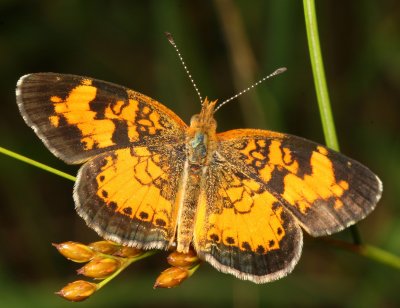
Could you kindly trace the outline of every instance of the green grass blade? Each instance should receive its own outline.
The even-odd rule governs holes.
[[[310,55],[318,104],[325,138],[327,146],[339,152],[339,146],[334,123],[325,75],[324,68],[319,39],[317,20],[315,9],[315,4],[314,0],[303,0],[304,7],[305,19],[307,34]]]
[[[366,244],[360,245],[356,245],[348,242],[327,237],[322,240],[332,246],[335,246],[340,248],[363,256],[369,259],[386,265],[400,270],[400,257],[380,248],[370,245]]]
[[[362,245],[360,254],[368,258],[387,265],[396,268],[400,271],[400,257],[399,257],[380,248],[370,245]]]
[[[328,89],[325,76],[323,61],[320,45],[317,20],[314,0],[303,0],[305,19],[309,50],[317,98],[326,144],[329,148],[339,151],[339,146],[334,121],[332,114]],[[357,226],[351,226],[350,229],[354,244],[361,244],[361,238]]]
[[[72,181],[76,181],[76,177],[46,165],[38,162],[27,157],[6,149],[2,147],[0,147],[0,153],[4,154],[11,157],[24,162],[31,165],[62,177]]]

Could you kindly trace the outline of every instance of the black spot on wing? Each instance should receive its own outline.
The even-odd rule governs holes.
[[[249,243],[245,241],[243,242],[242,243],[242,249],[249,251],[251,250],[251,247]]]
[[[132,208],[130,207],[125,207],[123,210],[124,213],[128,215],[131,215],[132,213]]]
[[[148,213],[147,213],[143,211],[139,213],[139,217],[145,220],[146,219],[149,217]]]
[[[212,241],[217,243],[217,241],[218,243],[220,239],[218,235],[214,233],[209,236],[209,237]]]
[[[261,245],[259,245],[256,249],[256,253],[259,254],[264,254],[265,252],[265,248]]]
[[[233,237],[228,237],[225,239],[227,243],[231,245],[235,243],[235,241]]]
[[[155,223],[157,226],[164,227],[166,226],[166,221],[162,219],[159,218],[155,220]]]

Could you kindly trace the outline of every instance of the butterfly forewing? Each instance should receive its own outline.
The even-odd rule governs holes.
[[[181,119],[170,110],[149,97],[118,85],[94,79],[79,76],[50,73],[36,73],[21,77],[17,85],[17,101],[21,112],[27,124],[31,126],[51,151],[60,158],[69,163],[80,163],[97,154],[127,146],[138,145],[147,145],[174,142],[183,136],[186,126]]]
[[[230,131],[219,134],[221,151],[231,163],[241,166],[243,172],[258,180],[286,209],[294,215],[303,228],[310,234],[314,236],[326,235],[339,231],[352,224],[362,219],[373,210],[381,195],[382,185],[378,177],[367,168],[359,163],[339,153],[305,139],[290,135],[261,130],[242,129]]]

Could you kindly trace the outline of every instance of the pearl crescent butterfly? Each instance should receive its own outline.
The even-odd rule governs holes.
[[[77,212],[100,236],[124,245],[145,249],[168,249],[172,247],[179,252],[187,252],[192,245],[200,258],[208,262],[218,270],[255,283],[263,283],[279,279],[293,270],[301,254],[303,239],[302,229],[312,236],[323,236],[337,232],[361,220],[373,210],[381,196],[382,184],[378,177],[362,164],[326,147],[296,136],[259,129],[237,129],[217,134],[214,116],[216,101],[204,100],[200,113],[193,116],[188,126],[176,114],[160,103],[138,92],[107,82],[79,76],[50,73],[37,73],[23,76],[18,82],[16,92],[18,105],[25,121],[32,128],[53,154],[69,164],[83,164],[78,173],[73,195]]]

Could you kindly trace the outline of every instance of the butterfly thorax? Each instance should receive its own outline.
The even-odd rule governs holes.
[[[191,118],[190,127],[188,130],[186,145],[188,157],[188,161],[195,169],[196,165],[200,168],[207,165],[214,149],[213,145],[215,140],[216,130],[216,122],[213,117],[213,114],[216,101],[209,102],[206,98],[205,100],[200,113],[195,115]]]
[[[193,230],[196,212],[200,196],[202,185],[203,187],[206,172],[215,150],[216,138],[216,122],[213,117],[214,109],[216,101],[209,102],[206,98],[203,103],[201,112],[191,118],[190,127],[187,132],[186,145],[186,152],[187,156],[182,177],[180,183],[180,190],[181,194],[177,200],[179,211],[177,224],[176,237],[177,251],[187,252],[193,239]]]

